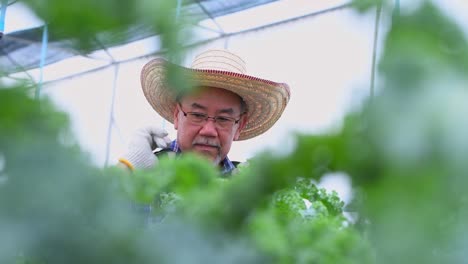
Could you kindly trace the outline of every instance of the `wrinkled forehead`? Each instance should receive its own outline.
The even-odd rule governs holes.
[[[228,90],[220,88],[212,87],[196,87],[195,90],[188,94],[181,95],[177,96],[177,102],[182,103],[188,101],[192,102],[196,102],[201,100],[205,100],[205,103],[209,102],[218,103],[216,104],[224,103],[238,107],[241,112],[245,111],[245,104],[241,97],[237,94]]]

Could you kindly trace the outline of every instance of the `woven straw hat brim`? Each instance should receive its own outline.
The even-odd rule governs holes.
[[[288,85],[284,83],[278,83],[243,74],[217,70],[206,70],[192,69],[179,66],[186,73],[189,80],[198,86],[203,86],[221,88],[235,93],[242,97],[247,106],[248,112],[248,120],[246,125],[240,134],[238,140],[244,140],[252,138],[265,132],[272,127],[282,114],[290,98],[290,91]],[[150,104],[157,113],[173,124],[173,113],[177,103],[175,91],[168,86],[164,78],[167,64],[175,65],[161,58],[157,58],[147,63],[143,68],[141,74],[141,83],[145,97]]]

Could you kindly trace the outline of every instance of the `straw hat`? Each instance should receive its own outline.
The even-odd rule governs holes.
[[[191,68],[187,68],[175,65],[161,58],[153,59],[144,66],[141,73],[141,83],[145,97],[157,113],[173,124],[173,113],[177,103],[175,91],[168,86],[164,76],[165,70],[169,65],[179,67],[183,73],[187,73],[186,78],[196,86],[203,86],[221,88],[236,93],[243,99],[247,106],[247,112],[248,120],[246,125],[239,135],[239,140],[250,139],[263,133],[273,126],[276,121],[280,118],[290,98],[290,91],[288,85],[284,83],[278,83],[247,75],[245,62],[238,56],[226,50],[209,50],[197,55],[192,64]]]

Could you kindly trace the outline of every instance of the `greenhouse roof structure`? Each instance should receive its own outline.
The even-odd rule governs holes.
[[[82,58],[81,62],[95,60],[88,66],[84,66],[78,71],[68,72],[45,81],[49,81],[66,78],[98,69],[104,68],[113,64],[160,53],[157,45],[158,37],[147,25],[135,25],[124,32],[105,32],[95,37],[94,43],[85,51],[77,49],[73,39],[64,39],[57,37],[50,31],[46,37],[47,43],[44,42],[44,23],[20,0],[3,0],[2,10],[5,30],[0,43],[0,67],[4,76],[13,77],[25,77],[38,81],[34,74],[28,75],[28,71],[63,61],[72,58]],[[217,39],[224,38],[262,28],[269,27],[299,19],[345,8],[350,5],[350,1],[337,0],[329,1],[315,1],[323,3],[309,3],[305,6],[305,1],[277,0],[199,0],[195,1],[181,1],[181,10],[194,21],[198,21],[194,28],[198,37],[186,45],[194,45]],[[268,14],[273,13],[279,14],[274,17]],[[121,40],[117,43],[115,39]],[[294,7],[288,9],[284,7]]]

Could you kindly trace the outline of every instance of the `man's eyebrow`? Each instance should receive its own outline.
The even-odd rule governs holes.
[[[234,114],[234,110],[231,108],[227,108],[219,110],[216,112],[220,113],[233,115]],[[204,106],[197,103],[192,103],[191,105],[192,109],[205,110],[208,108]]]
[[[193,103],[192,102],[191,107],[195,109],[206,110],[206,107],[197,103]]]

